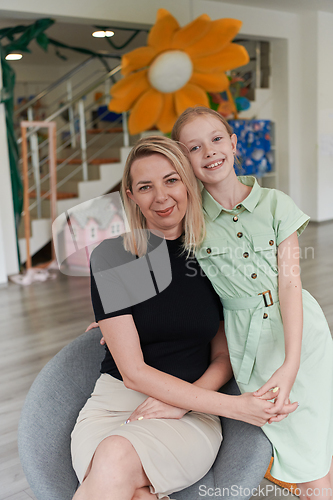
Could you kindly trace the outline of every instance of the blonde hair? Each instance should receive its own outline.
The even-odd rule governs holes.
[[[151,136],[140,139],[132,149],[127,159],[122,179],[121,189],[121,193],[129,226],[130,232],[124,235],[124,243],[125,249],[136,255],[143,256],[147,251],[147,231],[141,231],[147,228],[146,220],[137,204],[133,200],[129,198],[126,192],[128,190],[132,191],[131,167],[136,160],[158,154],[164,156],[171,164],[179,175],[187,190],[188,202],[187,208],[184,220],[184,229],[185,233],[183,245],[188,257],[202,242],[205,235],[205,227],[201,201],[201,195],[199,185],[188,160],[180,148],[174,141],[167,137],[161,136]]]
[[[210,108],[202,106],[198,106],[196,107],[188,108],[179,116],[174,125],[171,134],[171,138],[175,141],[179,142],[180,135],[181,131],[185,124],[193,120],[199,116],[206,115],[210,115],[222,122],[226,129],[230,137],[233,135],[233,129],[227,121],[222,115]]]

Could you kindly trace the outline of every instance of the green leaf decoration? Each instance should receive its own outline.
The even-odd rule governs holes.
[[[40,33],[36,38],[36,40],[37,42],[44,51],[47,52],[48,49],[49,39],[44,33]]]

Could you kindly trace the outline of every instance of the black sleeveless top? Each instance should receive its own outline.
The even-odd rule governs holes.
[[[115,254],[114,249],[115,245],[122,245],[122,237],[103,241],[93,252],[91,258],[91,295],[96,321],[128,314],[132,315],[138,332],[145,363],[159,370],[177,377],[191,383],[201,377],[210,364],[210,343],[216,334],[223,316],[221,303],[211,284],[198,264],[195,258],[187,258],[182,252],[182,237],[175,240],[166,240],[170,261],[172,277],[171,283],[164,290],[141,303],[111,312],[104,311],[99,291],[94,276],[100,269],[97,256],[102,253],[104,264],[106,256]],[[106,345],[106,353],[101,368],[101,373],[107,373],[118,379],[123,380],[109,350]],[[111,262],[107,262],[110,267],[120,265],[110,257]],[[135,260],[135,256],[126,252],[129,256],[129,260]],[[116,287],[122,287],[121,283],[117,283]]]

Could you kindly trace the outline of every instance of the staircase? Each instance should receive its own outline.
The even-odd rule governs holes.
[[[113,122],[109,121],[109,113],[106,108],[109,98],[109,89],[120,68],[108,71],[97,66],[101,75],[87,86],[81,84],[87,82],[82,73],[87,74],[87,66],[96,77],[96,62],[90,58],[56,82],[16,112],[18,117],[23,117],[25,112],[29,120],[38,119],[38,110],[42,101],[49,101],[46,121],[57,121],[57,215],[79,204],[109,192],[118,185],[121,179],[126,159],[130,150],[130,139],[127,133],[126,114],[114,118]],[[30,174],[29,179],[29,206],[31,225],[30,252],[32,256],[52,239],[52,233],[50,213],[50,197],[48,171],[48,158],[47,154],[48,140],[38,131],[32,129],[28,133]],[[21,263],[27,262],[25,235],[23,217],[19,229],[19,244]],[[56,94],[55,103],[51,102],[50,94]],[[61,89],[65,89],[65,94],[61,94]],[[94,98],[98,91],[98,99]]]

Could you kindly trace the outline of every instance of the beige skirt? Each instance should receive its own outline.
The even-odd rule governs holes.
[[[205,475],[213,464],[221,444],[222,436],[220,420],[217,416],[195,412],[190,412],[180,419],[145,419],[122,425],[136,408],[148,397],[143,394],[126,388],[123,382],[107,374],[102,374],[96,383],[94,391],[81,411],[78,418],[72,434],[71,448],[73,467],[81,484],[98,445],[106,438],[115,435],[124,437],[130,441],[139,456],[144,470],[151,484],[150,490],[160,499],[174,492],[179,491],[195,483]]]

